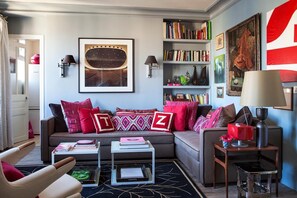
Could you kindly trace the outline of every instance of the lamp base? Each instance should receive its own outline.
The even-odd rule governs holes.
[[[234,147],[248,147],[248,144],[242,142],[242,140],[236,140],[238,141],[231,144],[233,148]]]
[[[256,111],[257,118],[260,120],[257,124],[256,127],[256,143],[258,148],[268,147],[268,128],[264,120],[267,118],[268,114],[268,109],[266,108],[257,108]]]

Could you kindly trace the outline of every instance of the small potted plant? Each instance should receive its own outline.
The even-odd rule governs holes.
[[[227,134],[220,136],[220,139],[222,142],[223,147],[226,148],[228,147],[233,138],[229,135]]]

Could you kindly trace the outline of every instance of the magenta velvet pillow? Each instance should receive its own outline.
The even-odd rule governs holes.
[[[209,120],[209,118],[207,118],[201,115],[197,120],[193,128],[194,131],[198,133],[200,133],[200,130],[205,128]]]
[[[25,176],[22,172],[17,169],[12,165],[6,162],[2,161],[1,161],[3,172],[7,180],[11,182],[14,181],[18,180],[19,179],[24,177]]]
[[[234,104],[231,104],[224,107],[220,107],[218,108],[212,113],[211,114],[209,121],[205,127],[206,128],[224,127],[226,127],[228,123],[234,121],[236,114],[235,108]]]
[[[187,110],[187,106],[185,105],[180,105],[176,106],[164,106],[164,112],[170,112],[174,113],[173,124],[173,130],[180,131],[185,131],[186,129],[186,124]]]
[[[211,118],[210,116],[209,120],[206,125],[205,128],[214,128],[219,120],[221,112],[222,112],[223,107],[221,107],[217,108],[214,112],[211,113]]]
[[[93,119],[95,113],[99,113],[100,111],[99,107],[98,107],[91,109],[83,108],[79,108],[78,112],[79,114],[80,121],[81,127],[83,133],[92,133],[96,132],[96,129],[94,124]]]
[[[196,115],[199,102],[182,101],[166,101],[166,106],[172,106],[185,105],[187,106],[186,125],[186,129],[193,130],[193,127],[196,121]]]
[[[62,100],[61,101],[64,117],[65,117],[68,129],[68,132],[71,133],[81,132],[81,127],[78,110],[79,108],[83,108],[92,109],[92,104],[90,99],[89,98],[84,101],[80,102],[69,102]]]
[[[150,130],[153,118],[153,114],[149,113],[148,114],[142,113],[133,113],[131,114],[125,114],[117,115],[112,117],[112,121],[114,125],[116,130],[121,131],[145,131]]]

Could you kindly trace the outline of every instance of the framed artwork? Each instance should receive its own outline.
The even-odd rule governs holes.
[[[79,38],[79,93],[100,92],[108,93],[121,92],[134,92],[134,39],[120,39],[98,38]]]
[[[226,77],[226,91],[227,95],[232,96],[240,96],[244,79],[244,72],[256,70],[260,70],[260,14],[256,14],[232,28],[226,31],[226,40],[227,44],[226,46],[227,50]]]
[[[283,89],[286,102],[286,106],[275,106],[272,108],[284,110],[288,110],[293,111],[293,87],[284,87]]]
[[[224,87],[217,87],[217,98],[224,98]]]
[[[215,46],[216,50],[218,50],[224,48],[224,33],[220,33],[222,34],[217,35],[215,39]]]
[[[214,59],[214,75],[215,83],[225,83],[225,54],[221,54],[223,55],[216,56]]]

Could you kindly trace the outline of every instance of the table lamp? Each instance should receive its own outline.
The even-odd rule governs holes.
[[[286,102],[284,96],[283,88],[281,83],[279,71],[275,70],[267,70],[263,71],[247,71],[244,75],[244,79],[240,101],[240,104],[244,106],[252,106],[256,107],[256,115],[259,120],[256,126],[256,141],[257,147],[261,148],[268,146],[268,128],[265,121],[268,115],[268,109],[263,107],[285,106]]]

